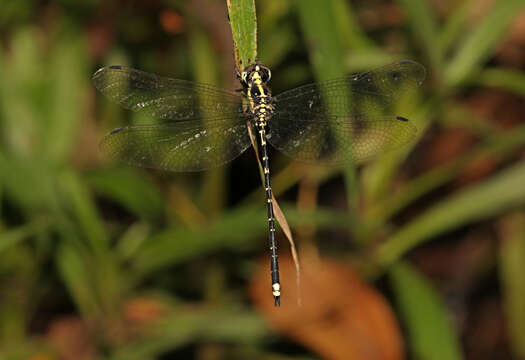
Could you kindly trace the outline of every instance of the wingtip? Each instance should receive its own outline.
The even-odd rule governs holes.
[[[114,70],[121,70],[124,68],[120,65],[112,65],[108,66],[100,68],[93,74],[92,79],[94,80],[100,77],[101,75],[102,74],[109,69]]]
[[[414,78],[418,85],[422,84],[426,78],[426,68],[421,64],[415,61],[411,60],[402,60],[397,63],[400,65],[405,65],[411,68],[413,72]]]
[[[104,67],[99,69],[92,75],[92,80],[96,80],[104,70],[105,69]]]

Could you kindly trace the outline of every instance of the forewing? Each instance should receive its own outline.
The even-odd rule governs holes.
[[[211,121],[206,125],[193,122],[184,122],[147,126],[129,126],[113,130],[102,139],[100,147],[103,152],[114,158],[131,165],[173,171],[199,171],[219,166],[232,160],[241,154],[249,147],[250,143],[245,122],[240,118],[234,123],[229,119]]]
[[[311,121],[292,121],[277,114],[269,123],[269,142],[276,148],[285,154],[295,159],[307,162],[319,162],[331,164],[337,164],[347,161],[355,163],[359,163],[369,159],[380,153],[393,149],[405,144],[414,137],[415,127],[404,118],[388,117],[371,120],[347,116],[310,118]]]
[[[319,83],[302,86],[276,96],[273,101],[274,114],[269,121],[269,140],[272,145],[289,156],[304,161],[322,161],[330,163],[337,163],[347,160],[358,163],[368,159],[378,154],[406,143],[415,135],[415,128],[406,118],[397,114],[397,103],[402,95],[418,87],[425,78],[425,70],[422,65],[409,61],[402,61],[367,72]]]
[[[201,117],[214,118],[234,117],[241,111],[239,94],[221,89],[215,86],[159,76],[134,69],[120,66],[110,66],[99,69],[93,76],[93,81],[96,88],[110,99],[127,109],[144,112],[155,118],[164,120],[179,121],[194,119]]]
[[[364,118],[373,118],[379,116],[385,116],[393,113],[397,101],[404,93],[418,87],[423,81],[425,77],[425,69],[421,64],[407,60],[388,65],[368,72],[350,75],[345,77],[318,83],[305,85],[282,93],[274,97],[273,101],[277,113],[293,117],[295,121],[316,121],[321,116],[327,115],[342,116],[358,116]]]

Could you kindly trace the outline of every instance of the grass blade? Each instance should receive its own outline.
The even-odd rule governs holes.
[[[442,67],[442,62],[443,54],[441,48],[436,45],[438,29],[436,14],[430,7],[430,3],[428,1],[420,0],[397,0],[402,6],[407,15],[410,26],[414,35],[425,50],[426,54],[432,65],[432,72],[438,72]]]
[[[323,2],[312,0],[301,0],[295,2],[301,24],[302,31],[305,35],[309,48],[309,55],[315,77],[319,81],[340,77],[346,74],[346,69],[343,62],[344,54],[342,46],[343,42],[340,36],[341,35],[333,24],[337,22],[334,16],[334,5],[338,1],[331,0]],[[358,214],[359,194],[358,183],[354,164],[346,161],[344,169],[345,181],[348,197],[348,201],[351,214]]]
[[[260,317],[251,312],[225,311],[203,308],[193,309],[176,309],[155,323],[148,326],[147,336],[124,345],[117,349],[109,359],[114,360],[140,360],[157,358],[168,351],[172,351],[193,342],[205,340],[212,342],[223,342],[231,344],[252,344],[267,334],[267,330],[262,322]]]
[[[456,7],[445,20],[445,22],[440,32],[438,41],[439,47],[443,53],[447,53],[461,35],[464,34],[465,27],[468,23],[468,17],[472,10],[472,6],[479,4],[476,0],[465,0],[457,3]]]
[[[109,247],[109,240],[101,220],[94,204],[86,187],[74,173],[68,171],[62,174],[60,181],[61,187],[64,192],[64,199],[68,208],[74,216],[76,221],[80,229],[80,233],[88,240],[91,248],[97,254],[103,256],[108,253]]]
[[[164,201],[161,193],[154,183],[140,173],[140,171],[132,168],[115,168],[113,169],[101,169],[86,175],[86,180],[94,189],[98,193],[116,202],[131,212],[142,218],[153,219],[162,218],[164,206]]]
[[[474,185],[451,195],[402,228],[377,249],[375,256],[377,263],[383,266],[387,266],[394,262],[409,250],[433,237],[465,224],[499,214],[503,211],[513,207],[525,204],[525,162],[521,162],[507,169],[479,184]]]
[[[257,57],[257,28],[255,4],[254,0],[227,0],[227,4],[234,45],[234,50],[237,66],[240,72],[247,66],[253,63]]]
[[[522,71],[500,68],[488,68],[480,73],[480,76],[475,79],[477,83],[483,86],[501,88],[514,93],[519,96],[525,96],[525,75]]]
[[[50,110],[42,138],[45,142],[49,158],[59,162],[66,160],[77,138],[79,126],[84,114],[87,113],[82,96],[88,84],[84,74],[88,72],[85,59],[86,55],[83,47],[83,43],[72,40],[75,35],[75,29],[68,29],[69,36],[57,42],[51,61],[51,68],[47,80],[50,84]]]
[[[88,253],[87,249],[79,250],[78,248],[64,242],[57,251],[56,258],[58,269],[64,283],[79,310],[87,320],[102,312],[96,299],[96,293],[93,288],[90,273],[86,263],[87,260],[84,254]]]
[[[500,247],[500,266],[499,270],[503,295],[507,328],[510,336],[510,343],[516,358],[525,358],[525,306],[525,279],[522,275],[524,270],[525,258],[525,213],[519,212],[505,217],[500,225],[500,234],[501,238]]]
[[[525,4],[522,0],[507,0],[503,1],[496,1],[478,26],[471,31],[448,66],[445,72],[445,83],[449,86],[456,86],[464,81],[473,74],[477,73],[480,69],[484,61],[493,53],[495,48],[500,44],[501,40],[509,26],[511,22]]]
[[[446,309],[438,295],[424,276],[408,263],[401,262],[394,265],[390,272],[390,279],[404,322],[409,334],[410,348],[414,353],[416,359],[435,360],[459,360],[463,358],[459,342],[455,334]]]

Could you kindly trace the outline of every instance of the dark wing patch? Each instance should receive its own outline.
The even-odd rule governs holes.
[[[297,121],[314,121],[325,114],[344,116],[354,115],[358,116],[383,116],[394,113],[396,103],[403,94],[420,86],[425,77],[425,68],[416,62],[408,61],[403,61],[379,68],[368,72],[356,74],[323,82],[301,86],[277,95],[273,99],[277,112],[290,114]]]
[[[290,90],[278,95],[273,99],[274,115],[269,121],[269,142],[290,157],[306,161],[320,161],[335,163],[347,160],[354,162],[361,162],[378,154],[406,143],[415,134],[415,128],[404,116],[396,116],[399,97],[420,86],[425,77],[425,70],[422,65],[409,61],[402,61],[367,72],[319,83],[306,85]]]
[[[143,112],[157,119],[173,121],[181,121],[199,118],[215,118],[231,116],[235,118],[241,110],[240,102],[241,98],[239,94],[227,91],[211,85],[195,83],[193,82],[163,77],[138,70],[121,66],[110,66],[99,69],[93,76],[93,81],[96,88],[110,99],[127,109]]]
[[[102,140],[100,144],[100,149],[111,157],[127,164],[170,171],[199,171],[217,167],[232,160],[240,155],[249,147],[250,143],[245,122],[239,121],[233,124],[231,119],[217,120],[206,125],[193,122],[186,122],[148,126],[127,126],[108,133]]]
[[[276,148],[288,156],[306,162],[319,162],[331,164],[339,164],[347,161],[358,163],[368,160],[381,153],[404,145],[414,137],[417,129],[409,122],[399,121],[394,117],[370,120],[348,117],[323,117],[312,121],[304,122],[281,119],[278,115],[273,117],[269,123],[269,142]]]

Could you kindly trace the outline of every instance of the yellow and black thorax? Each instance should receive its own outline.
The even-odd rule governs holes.
[[[271,92],[267,84],[271,77],[271,72],[267,67],[257,64],[248,67],[242,72],[241,77],[244,88],[243,90],[247,100],[247,112],[252,116],[256,126],[266,126],[273,113],[274,109],[272,103]]]

